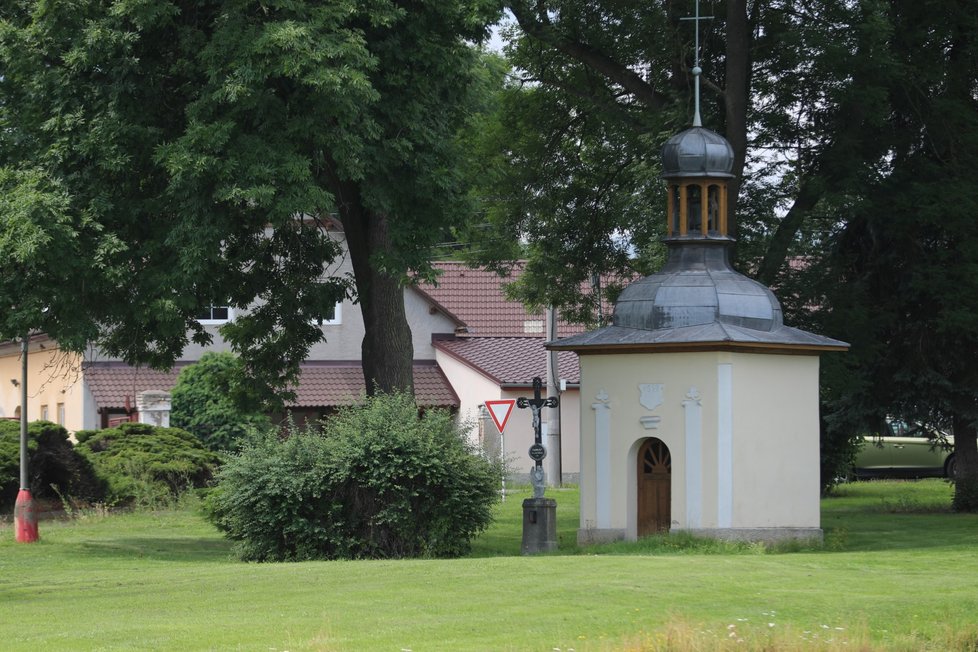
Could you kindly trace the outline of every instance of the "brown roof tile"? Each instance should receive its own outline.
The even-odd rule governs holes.
[[[547,352],[542,338],[526,337],[476,337],[434,341],[436,348],[474,368],[501,385],[530,385],[534,376],[546,377]],[[558,356],[559,376],[572,384],[577,384],[581,381],[577,355],[569,351],[561,351]]]
[[[365,392],[365,384],[361,366],[318,364],[303,366],[299,386],[296,392],[296,399],[292,405],[296,407],[330,407],[354,405]],[[459,399],[437,364],[414,365],[415,396],[418,404],[433,407],[459,407]]]
[[[168,391],[172,390],[181,367],[175,367],[169,371],[161,371],[140,367],[134,367],[123,364],[110,363],[87,366],[83,371],[84,381],[92,393],[97,408],[124,409],[128,397],[130,407],[134,409],[136,405],[135,396],[146,390]]]
[[[441,272],[436,285],[421,283],[418,288],[467,327],[466,334],[483,337],[524,337],[543,338],[545,334],[545,315],[543,311],[535,313],[528,311],[521,303],[507,300],[502,287],[519,277],[523,267],[517,265],[511,274],[503,277],[483,268],[471,268],[462,263],[452,262],[434,263],[435,268]],[[561,337],[584,332],[584,327],[578,324],[572,324],[559,320],[558,332]]]
[[[91,391],[98,408],[123,409],[128,395],[131,408],[135,406],[135,396],[143,391],[150,390],[171,391],[176,381],[181,365],[167,372],[110,363],[89,366],[84,371],[85,382]],[[290,405],[294,407],[333,407],[353,404],[365,391],[362,367],[348,365],[314,364],[303,366],[296,398]],[[434,407],[459,407],[459,400],[440,368],[435,365],[414,365],[415,394],[419,404]]]

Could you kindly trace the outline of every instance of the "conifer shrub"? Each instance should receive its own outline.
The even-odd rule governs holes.
[[[181,370],[171,394],[172,398],[171,425],[194,433],[209,449],[217,451],[233,449],[237,446],[237,442],[249,432],[258,429],[268,429],[271,425],[269,419],[256,408],[258,402],[241,383],[245,375],[244,365],[236,355],[226,352],[207,352],[195,363]]]
[[[64,498],[86,501],[99,500],[102,495],[101,486],[89,462],[75,450],[64,427],[47,421],[36,421],[28,424],[28,460],[29,488],[34,499],[58,501]],[[5,512],[12,510],[20,487],[20,423],[14,420],[0,420],[0,506]]]
[[[217,486],[208,497],[209,519],[233,541],[241,559],[257,561],[353,558],[456,557],[468,552],[472,537],[490,525],[502,467],[476,454],[459,424],[446,411],[432,410],[420,415],[410,395],[395,394],[366,399],[363,405],[342,410],[319,427],[268,432],[249,441],[219,469]]]
[[[138,423],[124,423],[117,427],[86,433],[76,449],[89,460],[97,475],[105,484],[107,501],[112,505],[155,507],[166,503],[188,489],[205,486],[211,479],[220,461],[219,456],[205,447],[193,434],[179,428],[164,428]]]

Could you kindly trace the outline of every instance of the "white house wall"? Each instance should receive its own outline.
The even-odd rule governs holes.
[[[479,408],[487,400],[533,398],[532,390],[515,390],[502,388],[493,380],[455,358],[441,351],[436,351],[436,361],[460,398],[460,415],[473,423],[470,436],[474,444],[478,442],[478,422]],[[561,451],[562,473],[565,481],[576,482],[580,467],[580,455],[579,392],[575,389],[570,389],[561,394]],[[504,442],[511,473],[518,478],[527,478],[534,462],[528,457],[528,451],[534,440],[530,410],[514,408],[504,434]],[[546,425],[547,413],[551,408],[545,408],[542,415]],[[496,427],[489,423],[490,428]]]
[[[459,398],[459,417],[462,422],[468,424],[469,438],[473,445],[479,445],[479,425],[480,407],[487,400],[495,400],[503,397],[500,387],[496,383],[455,358],[441,351],[435,350],[434,358]]]

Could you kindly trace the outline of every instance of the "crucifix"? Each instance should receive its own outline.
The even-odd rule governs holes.
[[[702,127],[700,111],[700,77],[702,70],[699,64],[699,29],[700,21],[713,19],[713,16],[700,16],[699,11],[699,0],[696,0],[695,7],[695,15],[692,17],[683,17],[679,20],[691,20],[695,22],[694,66],[691,71],[694,77],[694,112],[693,127]]]
[[[546,449],[542,442],[541,411],[542,407],[556,408],[560,402],[557,397],[542,398],[541,394],[543,385],[541,377],[533,377],[533,385],[534,397],[530,399],[523,397],[518,398],[516,404],[520,409],[530,408],[532,415],[532,423],[534,430],[534,443],[529,450],[529,456],[535,463],[531,473],[531,482],[533,486],[535,498],[542,498],[544,494],[544,474],[542,463],[546,456]]]

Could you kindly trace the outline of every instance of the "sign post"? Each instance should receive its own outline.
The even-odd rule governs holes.
[[[20,417],[20,489],[16,498],[14,515],[15,527],[15,541],[23,543],[37,542],[39,537],[37,515],[29,486],[28,460],[29,462],[28,445],[27,408],[28,392],[27,393],[29,335],[25,335],[22,342],[21,406]]]
[[[500,435],[500,444],[499,459],[505,466],[506,455],[505,438],[504,431],[516,403],[516,399],[500,399],[498,400],[486,400],[484,404],[489,415]],[[506,479],[504,470],[502,475],[501,486],[501,500],[505,503],[506,495]]]
[[[542,398],[543,380],[538,376],[533,379],[534,398],[520,397],[515,404],[521,409],[530,408],[532,413],[532,420],[534,432],[534,443],[527,452],[534,462],[534,466],[531,471],[531,481],[534,491],[534,496],[523,501],[523,531],[522,554],[531,554],[557,549],[556,528],[556,500],[544,498],[545,476],[542,464],[548,453],[542,441],[541,409],[544,407],[555,408],[560,404],[556,397]]]

